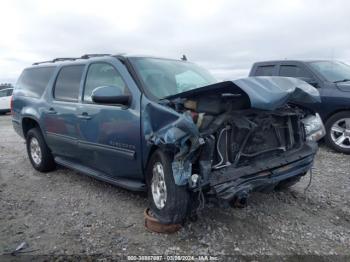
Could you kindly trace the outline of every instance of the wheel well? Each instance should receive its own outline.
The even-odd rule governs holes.
[[[145,163],[145,169],[149,168],[148,167],[148,164],[150,160],[150,159],[153,154],[158,148],[157,146],[153,145],[152,144],[151,150],[150,148],[149,152],[147,156],[147,159]]]
[[[39,127],[39,125],[37,121],[36,121],[31,118],[23,118],[22,122],[23,134],[25,138],[27,134],[30,129],[37,127]]]
[[[336,114],[342,112],[350,112],[350,109],[344,108],[346,109],[341,109],[334,111],[327,116],[324,121],[324,124],[326,124],[329,119]]]

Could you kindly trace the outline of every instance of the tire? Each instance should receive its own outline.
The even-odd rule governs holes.
[[[33,167],[37,170],[41,172],[46,172],[54,170],[56,166],[51,152],[46,143],[39,128],[33,128],[28,131],[26,138],[26,145],[28,156]]]
[[[293,177],[283,180],[280,182],[278,184],[275,188],[275,190],[279,191],[283,191],[288,189],[300,181],[301,177],[302,176],[296,176],[298,177]]]
[[[346,154],[350,154],[350,126],[349,128],[350,122],[350,111],[344,111],[335,114],[328,119],[325,126],[326,130],[326,134],[325,141],[328,146],[338,152],[340,152]],[[341,144],[337,144],[336,141],[337,137],[339,139],[342,135],[346,138],[344,140]],[[338,126],[340,131],[343,126],[345,131],[341,132],[337,132],[332,130],[332,129],[337,128]],[[346,122],[344,121],[348,121],[348,125],[346,128]]]
[[[148,162],[147,175],[148,199],[150,204],[150,208],[154,216],[163,224],[180,224],[184,222],[188,212],[190,195],[186,187],[176,185],[174,179],[171,165],[172,159],[169,155],[160,150],[156,150],[151,157],[149,163]],[[165,183],[165,193],[161,193],[161,197],[157,194],[157,190],[153,190],[159,187],[159,183],[161,184]],[[158,177],[160,165],[162,167],[164,180],[157,183],[157,177]],[[159,201],[159,199],[165,199],[165,201]],[[164,188],[161,185],[160,188]]]

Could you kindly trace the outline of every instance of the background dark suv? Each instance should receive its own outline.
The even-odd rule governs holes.
[[[327,134],[325,138],[326,143],[332,148],[339,152],[350,154],[350,66],[338,61],[316,60],[311,61],[291,60],[284,60],[280,61],[272,61],[258,62],[254,64],[250,72],[249,76],[278,76],[299,78],[318,88],[322,100],[322,104],[313,104],[309,106],[319,113],[325,124]]]

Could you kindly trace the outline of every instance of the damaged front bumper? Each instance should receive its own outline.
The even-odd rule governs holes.
[[[314,158],[318,148],[317,143],[313,142],[306,142],[301,148],[282,153],[276,157],[268,159],[268,158],[263,161],[257,161],[251,165],[237,168],[231,167],[221,169],[217,171],[213,171],[210,175],[209,185],[210,187],[210,194],[214,194],[217,198],[229,201],[240,195],[246,195],[253,191],[258,191],[276,186],[281,181],[294,177],[299,177],[306,174],[306,173],[312,166]]]

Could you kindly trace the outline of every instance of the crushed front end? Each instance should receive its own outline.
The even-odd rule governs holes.
[[[315,103],[318,98],[313,89],[304,82],[290,79],[286,82],[282,79],[261,79],[256,78],[238,82],[224,82],[172,96],[162,101],[158,108],[167,108],[162,114],[172,115],[173,120],[169,120],[166,124],[156,128],[148,127],[148,141],[173,153],[174,159],[172,166],[175,183],[180,186],[187,185],[189,189],[195,192],[202,192],[229,201],[247,196],[251,191],[272,189],[282,181],[301,178],[311,168],[317,149],[317,142],[324,134],[323,124],[316,114],[306,108],[296,104],[297,99]],[[146,111],[146,115],[150,121],[155,111],[159,112],[154,105],[149,105]],[[257,85],[263,85],[265,89],[264,93],[251,89]]]

